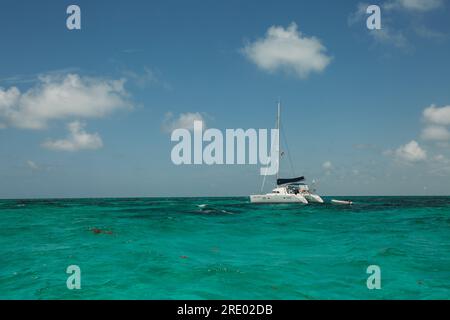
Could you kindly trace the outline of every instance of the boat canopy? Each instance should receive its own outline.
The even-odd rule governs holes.
[[[283,185],[285,184],[299,182],[305,180],[304,176],[302,176],[300,177],[288,179],[277,179],[277,185]]]

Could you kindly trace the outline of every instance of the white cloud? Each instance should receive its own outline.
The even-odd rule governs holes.
[[[421,137],[425,140],[444,141],[450,140],[450,134],[449,130],[445,127],[441,126],[433,125],[432,126],[428,126],[423,129]]]
[[[33,87],[25,92],[21,92],[16,86],[6,89],[0,87],[0,120],[4,125],[27,129],[41,129],[46,127],[49,121],[72,118],[100,118],[118,109],[131,107],[127,97],[127,93],[124,87],[125,79],[113,80],[84,77],[74,74],[68,74],[64,76],[58,75],[49,75],[40,77],[38,83]]]
[[[372,30],[369,32],[370,34],[374,39],[376,41],[383,44],[389,44],[399,48],[406,48],[410,45],[407,39],[401,31],[395,31],[390,28],[386,26],[382,28],[384,29],[378,30]]]
[[[450,125],[450,106],[441,107],[441,108],[434,106],[436,105],[431,105],[431,106],[425,109],[423,113],[424,120],[432,124],[441,125]]]
[[[433,162],[431,164],[430,173],[433,174],[440,176],[448,176],[450,173],[450,161],[448,158],[441,154],[437,154],[432,158]]]
[[[417,162],[422,161],[427,159],[427,155],[426,151],[422,149],[416,141],[412,140],[412,141],[402,146],[395,150],[394,154],[398,160],[400,160],[408,162]]]
[[[92,134],[88,133],[84,130],[84,125],[78,121],[75,121],[68,124],[69,135],[66,139],[56,140],[49,140],[42,144],[44,147],[51,150],[66,151],[71,151],[71,152],[85,149],[89,149],[94,150],[102,147],[103,143],[101,137],[96,133]]]
[[[449,161],[444,155],[440,154],[437,155],[432,158],[434,159],[432,160],[443,163],[448,163]]]
[[[12,76],[0,78],[0,83],[27,84],[33,84],[38,83],[41,77],[44,77],[53,76],[53,77],[66,75],[67,74],[79,72],[79,68],[68,67],[70,68],[65,68],[61,69],[51,70],[44,73],[24,74],[17,74]]]
[[[449,37],[449,35],[445,33],[435,30],[432,29],[424,25],[420,25],[414,28],[414,29],[417,35],[423,38],[428,39],[434,40],[440,42],[447,40]]]
[[[329,161],[327,161],[322,164],[323,169],[328,170],[328,171],[332,169],[333,167],[332,163]]]
[[[39,166],[34,162],[30,160],[29,159],[26,163],[29,168],[34,171],[39,170]]]
[[[404,9],[412,11],[421,12],[430,11],[438,8],[444,5],[444,0],[390,0],[385,3],[384,8],[389,10],[392,9]]]
[[[421,19],[416,18],[444,5],[444,0],[387,0],[378,4],[383,7],[382,16],[382,30],[370,30],[369,33],[376,43],[382,44],[391,45],[409,52],[414,49],[413,41],[408,40],[414,33],[417,36],[435,41],[442,42],[449,38],[447,34],[431,29],[426,26],[421,24]],[[369,4],[364,2],[359,2],[355,11],[351,13],[348,18],[348,25],[351,26],[357,24],[365,30],[365,22],[368,16],[366,10]],[[403,25],[394,15],[398,16],[401,13],[408,15],[414,14],[414,18],[411,24],[407,26]]]
[[[130,70],[123,70],[123,74],[130,83],[134,83],[138,87],[142,89],[153,86],[160,86],[167,90],[171,90],[172,86],[167,82],[161,79],[158,71],[150,68],[146,66],[143,69],[141,73]]]
[[[445,126],[450,125],[450,106],[441,107],[441,108],[432,105],[423,111],[423,118],[426,124],[426,126],[423,130],[421,135],[422,139],[427,140],[439,141],[441,143],[445,142],[450,140],[450,130]]]
[[[281,26],[273,26],[269,28],[264,38],[256,40],[255,42],[247,44],[243,49],[244,54],[261,69],[270,72],[283,71],[292,72],[302,78],[306,78],[310,73],[323,71],[330,63],[331,59],[326,53],[326,48],[317,37],[306,37],[298,30],[296,23],[291,23],[286,29]]]
[[[363,21],[367,14],[366,12],[367,8],[370,5],[367,3],[359,3],[358,2],[356,11],[350,14],[348,18],[348,25],[351,26],[359,22]]]
[[[203,115],[197,112],[195,113],[182,113],[177,117],[174,116],[172,112],[167,113],[163,122],[162,127],[163,131],[170,133],[174,130],[179,129],[186,129],[192,131],[194,128],[194,121],[202,121],[204,129],[206,125]]]
[[[158,84],[160,81],[156,74],[153,70],[148,67],[144,67],[143,73],[140,74],[130,70],[125,70],[123,73],[127,78],[128,79],[136,83],[139,87],[144,88],[150,85],[154,84]]]
[[[401,30],[397,30],[388,25],[386,21],[390,20],[383,17],[382,22],[382,29],[378,30],[368,30],[368,34],[372,37],[375,43],[388,45],[392,45],[399,48],[406,49],[410,49],[410,44],[407,38]],[[348,25],[351,26],[355,25],[357,23],[366,30],[366,25],[365,21],[369,16],[366,11],[370,4],[361,2],[357,4],[356,11],[350,14],[348,18]]]

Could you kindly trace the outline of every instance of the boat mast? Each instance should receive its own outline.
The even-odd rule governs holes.
[[[277,181],[279,177],[280,163],[280,123],[281,107],[281,103],[279,99],[278,103],[277,118],[277,127],[278,131],[277,140],[277,152],[278,156],[277,163],[278,168],[277,173]]]
[[[277,180],[279,179],[279,174],[280,154],[280,120],[281,104],[279,99],[278,101],[277,119],[276,124],[276,129],[278,129],[278,133],[276,138],[277,148],[276,152],[278,153],[277,164],[278,168],[276,176]],[[261,187],[261,192],[263,192],[264,187],[267,174],[268,167],[266,167],[266,168]],[[274,141],[272,141],[271,144],[271,160],[273,156],[272,149],[272,148]]]

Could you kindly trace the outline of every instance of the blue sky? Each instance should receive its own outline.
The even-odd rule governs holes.
[[[163,126],[177,121],[181,115],[200,115],[211,128],[271,128],[274,122],[276,102],[280,96],[283,104],[283,123],[296,173],[318,181],[319,193],[327,195],[355,195],[450,194],[450,182],[450,104],[450,6],[443,0],[387,0],[375,2],[382,10],[382,30],[369,31],[366,26],[365,4],[357,1],[164,1],[1,1],[0,38],[0,194],[1,198],[150,196],[213,196],[246,195],[259,191],[262,179],[258,166],[174,166],[169,158],[173,144]],[[72,3],[81,7],[82,29],[70,31],[66,28],[66,9]],[[276,35],[287,34],[286,47],[276,46],[268,34],[270,28]],[[282,176],[292,175],[285,160],[282,165]],[[306,58],[303,50],[311,50]]]

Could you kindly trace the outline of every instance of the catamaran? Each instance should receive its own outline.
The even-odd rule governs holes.
[[[303,176],[295,178],[285,179],[279,178],[279,169],[277,175],[277,187],[270,192],[270,193],[258,195],[250,195],[250,203],[298,203],[302,204],[315,203],[324,203],[323,199],[318,195],[312,192],[307,184],[303,183],[305,179]],[[277,123],[276,128],[280,131],[280,125],[281,105],[279,102],[278,104]],[[279,149],[280,143],[280,136],[278,133],[276,142]],[[279,167],[280,161],[280,152],[277,150],[278,157],[277,162]],[[263,187],[264,185],[265,178],[264,176]]]

